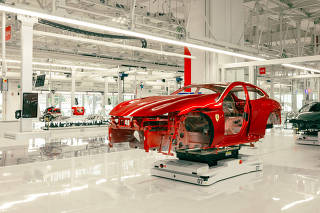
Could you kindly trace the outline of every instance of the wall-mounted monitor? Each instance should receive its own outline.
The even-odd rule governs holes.
[[[38,93],[23,93],[23,105],[22,114],[22,118],[37,118],[38,106]]]
[[[38,75],[36,79],[35,86],[36,87],[40,87],[44,86],[45,82],[45,79],[46,75],[44,74],[42,75]]]

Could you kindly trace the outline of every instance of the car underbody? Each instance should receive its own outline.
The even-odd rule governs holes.
[[[177,148],[182,149],[189,149],[210,147],[213,136],[213,125],[209,117],[205,114],[199,111],[194,111],[184,115],[178,116],[178,113],[170,113],[166,115],[154,117],[136,117],[130,118],[113,116],[111,119],[111,124],[109,134],[112,143],[123,142],[129,142],[131,147],[144,148],[147,152],[150,149],[157,149],[163,153],[170,154],[172,150]]]
[[[296,133],[303,133],[310,136],[317,136],[319,131],[320,131],[320,121],[308,121],[296,119],[292,119],[291,121],[290,119],[290,123],[293,123],[293,127],[296,131]]]

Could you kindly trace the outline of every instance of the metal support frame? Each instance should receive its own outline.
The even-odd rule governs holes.
[[[299,19],[296,23],[297,37],[297,55],[300,56],[301,56],[301,22]]]
[[[131,10],[131,30],[134,30],[135,26],[135,14],[136,0],[133,0]]]
[[[301,46],[300,54],[303,55],[304,55],[304,49],[306,42],[306,38],[308,34],[310,26],[310,21],[308,20],[307,28],[304,35],[304,41]]]
[[[280,33],[279,31],[280,35],[280,57],[282,57],[283,51],[283,34],[282,36],[283,32],[283,13],[281,9],[280,11],[279,17],[280,25]]]
[[[153,167],[151,170],[151,175],[190,183],[200,185],[210,185],[226,179],[227,179],[252,172],[257,172],[263,170],[263,164],[260,158],[255,156],[243,155],[239,155],[239,159],[232,159],[234,158],[219,160],[217,165],[209,167],[209,165],[205,163],[201,163],[197,162],[173,159],[156,161],[153,165]]]

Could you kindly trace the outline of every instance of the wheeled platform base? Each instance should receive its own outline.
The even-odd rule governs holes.
[[[244,174],[252,172],[260,171],[264,168],[260,160],[254,156],[243,155],[239,155],[239,159],[233,159],[231,158],[218,161],[216,166],[209,167],[208,164],[190,161],[180,160],[176,159],[170,160],[163,160],[155,162],[151,171],[151,175],[165,178],[201,185],[210,185],[222,180],[230,178]]]
[[[314,136],[303,134],[302,133],[296,136],[296,143],[300,144],[311,145],[320,145],[320,136],[318,131],[318,136]]]

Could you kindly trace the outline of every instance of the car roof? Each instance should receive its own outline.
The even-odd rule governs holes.
[[[232,84],[235,84],[249,86],[251,87],[247,87],[247,90],[250,91],[257,91],[257,90],[264,94],[264,95],[268,96],[262,89],[252,84],[245,82],[235,81],[237,82],[216,83],[198,84],[193,84],[183,87],[185,88],[194,87],[198,87],[205,88],[213,90],[218,90],[219,92],[223,92],[226,88]],[[243,90],[240,88],[234,88],[230,91],[235,92]],[[238,85],[234,85],[236,86]]]

